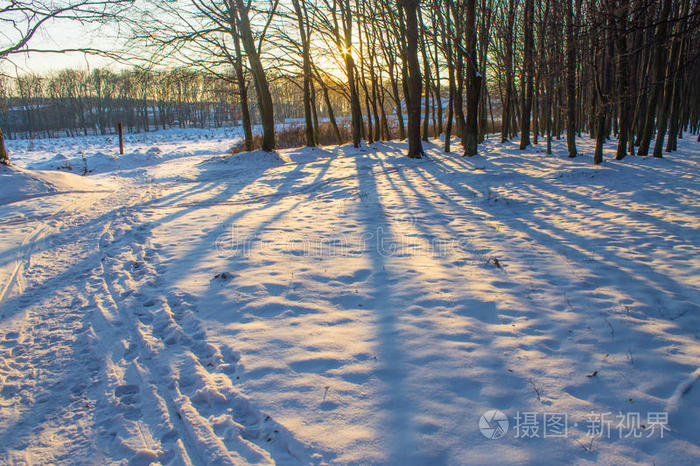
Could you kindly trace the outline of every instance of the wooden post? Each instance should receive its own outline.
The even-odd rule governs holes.
[[[124,155],[123,137],[123,133],[122,124],[121,121],[118,125],[119,145],[120,155]]]

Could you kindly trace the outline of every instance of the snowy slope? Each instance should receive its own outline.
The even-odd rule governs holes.
[[[0,309],[0,459],[9,462],[117,462],[186,464],[321,463],[466,464],[619,463],[696,464],[700,461],[700,432],[694,425],[700,413],[700,185],[700,146],[684,139],[678,152],[663,159],[633,158],[591,166],[592,141],[580,139],[581,158],[567,160],[563,143],[555,140],[553,155],[487,140],[478,157],[466,159],[428,143],[425,159],[407,160],[403,142],[379,143],[356,150],[348,146],[222,156],[227,143],[201,148],[177,132],[141,142],[161,156],[132,164],[128,156],[103,164],[98,181],[110,180],[113,188],[66,200],[66,208],[58,217],[38,198],[5,205],[1,234],[26,238],[22,286],[11,286]],[[490,439],[478,428],[481,415],[495,408],[510,421],[503,438]],[[567,435],[543,437],[545,415],[567,414]],[[48,143],[41,156],[9,145],[18,165],[31,166],[51,157]],[[608,413],[608,433],[591,435],[591,418]],[[0,251],[0,260],[7,262],[19,250],[9,242]],[[540,431],[523,429],[524,412],[535,416]],[[72,153],[59,149],[71,160],[88,144],[77,139]],[[96,144],[91,150],[114,157],[114,149]],[[653,424],[657,413],[668,413],[668,422]],[[46,231],[35,241],[34,230]]]
[[[0,165],[0,203],[5,204],[15,202],[29,198],[41,196],[47,196],[61,193],[76,192],[88,192],[107,188],[108,184],[96,182],[88,178],[69,173],[65,173],[54,171],[30,171],[11,165]]]

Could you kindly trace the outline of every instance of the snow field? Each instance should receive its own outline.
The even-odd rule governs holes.
[[[20,263],[0,307],[0,458],[9,462],[119,462],[179,464],[360,463],[424,464],[647,463],[696,464],[700,455],[700,432],[694,427],[700,413],[698,321],[700,250],[699,156],[697,143],[683,139],[678,152],[664,159],[638,158],[612,161],[614,143],[606,146],[606,163],[594,168],[589,155],[567,160],[563,141],[554,141],[554,155],[488,140],[474,159],[443,153],[435,141],[421,161],[404,158],[405,144],[391,141],[357,149],[346,146],[224,156],[231,140],[165,132],[147,136],[125,157],[111,161],[115,150],[89,138],[67,139],[28,148],[22,140],[7,143],[18,164],[42,169],[59,149],[72,161],[98,151],[107,157],[87,179],[104,184],[83,194],[64,188],[4,203],[0,265],[5,271]],[[665,437],[590,437],[586,420],[591,413],[669,413]],[[521,412],[568,414],[568,434],[561,438],[516,438],[513,420]],[[480,415],[497,408],[511,419],[510,430],[499,440],[486,439],[477,426]],[[592,140],[579,139],[580,152],[592,155]]]

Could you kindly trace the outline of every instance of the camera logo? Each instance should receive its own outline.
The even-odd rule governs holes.
[[[482,414],[479,420],[478,425],[481,432],[484,437],[494,440],[495,439],[499,439],[505,435],[509,428],[509,422],[507,416],[502,412],[498,410],[489,410]]]

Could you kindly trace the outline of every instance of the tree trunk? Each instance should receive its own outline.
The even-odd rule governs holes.
[[[291,0],[296,14],[302,48],[303,74],[303,101],[305,121],[305,132],[306,146],[311,147],[315,146],[315,139],[314,137],[311,102],[311,78],[310,46],[306,28],[307,20],[298,0]]]
[[[626,154],[630,129],[631,95],[629,87],[629,67],[628,62],[626,19],[628,12],[629,0],[621,0],[619,11],[619,15],[616,19],[616,26],[615,30],[617,46],[617,60],[618,64],[617,71],[619,107],[618,145],[616,155],[616,160],[622,160]]]
[[[312,119],[313,125],[313,139],[314,145],[319,145],[319,123],[317,109],[316,90],[313,81],[311,81],[310,86]]]
[[[443,133],[443,111],[441,93],[440,77],[439,60],[439,49],[437,41],[437,33],[433,33],[433,40],[434,58],[436,79],[435,92],[435,99],[437,103],[437,125],[438,123],[437,132],[434,137],[439,137],[439,135]]]
[[[596,60],[599,65],[596,69],[596,78],[597,99],[598,103],[595,115],[595,130],[596,144],[593,163],[598,164],[602,163],[603,159],[603,146],[607,136],[606,125],[607,116],[610,99],[610,86],[612,78],[611,61],[613,45],[611,41],[610,31],[607,27],[607,37],[603,37],[597,47],[597,53],[598,57]]]
[[[355,148],[359,147],[362,135],[362,117],[359,97],[355,77],[354,61],[349,52],[345,54],[345,62],[348,75],[348,79],[350,91],[351,109],[351,118],[353,145]]]
[[[10,160],[8,154],[6,150],[3,133],[1,127],[0,130],[0,164],[5,165],[10,165]]]
[[[390,78],[392,93],[393,98],[396,104],[396,112],[398,124],[399,134],[399,139],[403,141],[406,137],[405,130],[405,125],[403,117],[403,112],[399,90],[397,80],[393,73],[393,70],[390,70]]]
[[[576,66],[575,62],[576,58],[576,32],[574,27],[573,0],[568,0],[566,11],[567,61],[567,103],[566,107],[567,111],[567,127],[566,132],[568,153],[570,158],[576,157],[577,151],[575,140],[576,122]]]
[[[671,46],[670,59],[667,67],[667,71],[665,81],[664,100],[659,109],[659,115],[657,119],[657,136],[653,153],[654,157],[662,157],[664,138],[667,130],[669,115],[679,79],[679,75],[682,68],[682,58],[681,47],[683,43],[681,37],[675,37]],[[685,17],[687,14],[687,8],[688,2],[684,0],[681,15],[682,19],[677,23],[675,30],[676,35],[679,36],[683,33]],[[669,136],[669,143],[671,142]]]
[[[237,7],[237,17],[241,40],[249,62],[253,76],[257,95],[258,103],[263,130],[262,150],[267,152],[274,151],[275,145],[274,109],[267,79],[258,52],[253,36],[248,14],[248,8],[243,0],[235,0]]]
[[[513,41],[516,6],[515,0],[509,0],[506,24],[504,61],[505,73],[505,98],[503,103],[502,118],[501,142],[504,143],[509,139],[512,133],[512,129],[511,124],[513,116],[513,76]]]
[[[421,75],[418,57],[418,36],[417,9],[419,4],[419,0],[401,0],[401,4],[406,16],[406,28],[407,48],[406,52],[408,71],[408,130],[407,134],[408,138],[408,157],[413,158],[420,158],[423,154],[420,129],[421,117],[420,113],[421,91]]]
[[[447,118],[445,127],[444,146],[444,151],[448,153],[450,152],[451,137],[453,122],[454,105],[455,89],[453,78],[453,71],[454,70],[450,69],[450,78],[448,90],[449,93],[448,102]]]
[[[658,101],[663,93],[667,62],[666,39],[667,19],[671,10],[672,0],[663,0],[664,2],[660,15],[655,37],[654,66],[655,64],[654,80],[648,105],[646,111],[641,137],[640,145],[637,153],[641,156],[647,156],[655,125],[655,118],[657,114]]]
[[[424,26],[420,10],[418,10],[418,14],[420,26],[419,30],[421,39],[420,43],[421,57],[423,61],[424,87],[423,86],[424,102],[424,115],[422,125],[422,137],[423,141],[428,141],[429,135],[430,100],[431,88],[431,80],[430,67],[427,56],[428,54],[427,46],[424,31]]]
[[[477,154],[478,122],[478,111],[482,78],[477,72],[476,53],[476,17],[475,0],[466,0],[466,23],[465,27],[466,49],[466,76],[467,98],[467,111],[463,133],[464,156],[473,156]]]
[[[323,93],[324,101],[326,105],[330,121],[333,128],[336,139],[339,145],[343,143],[343,141],[337,123],[331,103],[330,99],[327,85],[323,82],[319,75],[317,79],[321,86]]]
[[[534,11],[534,0],[525,0],[524,28],[524,50],[523,79],[521,80],[522,106],[520,144],[520,149],[523,150],[530,145],[530,124],[533,94],[534,54],[534,40],[533,33]]]
[[[679,43],[676,40],[671,47],[671,60],[667,67],[664,89],[661,103],[659,106],[656,124],[657,128],[653,156],[660,159],[662,156],[664,140],[667,129],[669,111],[672,98],[675,69],[675,62],[677,59]]]
[[[232,8],[229,12],[229,23],[233,37],[235,50],[235,57],[234,68],[235,70],[241,110],[242,123],[244,131],[244,138],[246,150],[253,151],[253,142],[252,127],[248,99],[248,91],[242,61],[242,54],[239,35],[237,29],[235,16],[235,12]],[[146,109],[146,121],[147,123],[148,112]]]

